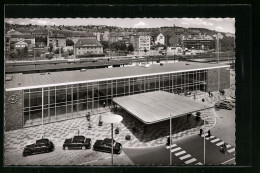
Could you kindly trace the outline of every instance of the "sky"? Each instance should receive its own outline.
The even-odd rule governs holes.
[[[182,27],[187,28],[205,28],[218,31],[223,32],[235,33],[235,18],[6,18],[5,21],[11,24],[19,24],[24,25],[29,24],[36,25],[34,24],[41,25],[100,25],[115,26],[125,28],[153,28],[167,26],[173,26],[173,25]]]

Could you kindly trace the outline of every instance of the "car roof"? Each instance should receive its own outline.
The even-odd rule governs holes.
[[[81,140],[85,140],[85,137],[83,136],[74,136],[73,140],[74,139]]]
[[[113,139],[107,138],[106,137],[103,141],[103,143],[110,144],[111,144],[112,140]],[[115,143],[115,140],[114,141]]]
[[[49,139],[45,138],[41,139],[40,139],[36,141],[36,144],[44,144],[49,143]]]

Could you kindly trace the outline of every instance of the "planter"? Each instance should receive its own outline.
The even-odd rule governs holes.
[[[101,121],[99,121],[98,126],[102,126],[103,124],[103,122]]]
[[[119,128],[116,128],[115,130],[115,134],[119,134]]]

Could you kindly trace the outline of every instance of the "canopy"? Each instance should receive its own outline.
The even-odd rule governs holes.
[[[202,102],[195,101],[190,98],[163,91],[154,91],[156,92],[151,92],[132,95],[120,97],[113,98],[114,102],[119,105],[128,112],[146,124],[151,124],[169,119],[170,119],[170,115],[173,118],[189,114],[198,111],[214,107],[213,105]]]

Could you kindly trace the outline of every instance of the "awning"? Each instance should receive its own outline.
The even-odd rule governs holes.
[[[163,91],[154,91],[156,92],[151,92],[132,95],[113,98],[114,102],[119,105],[128,112],[146,124],[151,124],[170,119],[170,114],[174,118],[198,111],[214,107],[214,105],[202,102],[195,101],[190,98]]]

